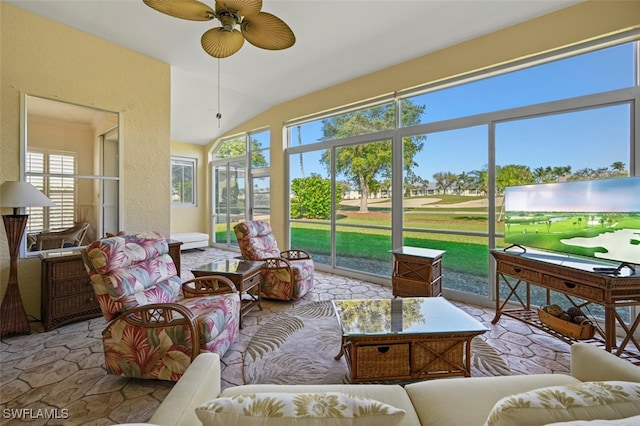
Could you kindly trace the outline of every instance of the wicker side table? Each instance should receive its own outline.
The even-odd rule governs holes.
[[[45,330],[48,331],[62,325],[77,321],[98,317],[102,314],[79,250],[68,251],[44,253],[40,255],[42,264],[41,275],[41,319]]]
[[[445,251],[439,250],[420,248],[403,246],[400,249],[391,251],[394,258],[394,262],[392,278],[392,295],[402,297],[433,297],[442,295],[442,272],[441,261]]]

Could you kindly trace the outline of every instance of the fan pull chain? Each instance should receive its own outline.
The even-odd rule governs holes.
[[[216,117],[218,120],[218,128],[220,128],[220,121],[222,117],[222,115],[220,111],[220,100],[221,96],[220,92],[221,88],[220,81],[221,77],[220,76],[220,58],[218,58],[218,77],[217,75],[218,83],[218,111],[216,115]]]

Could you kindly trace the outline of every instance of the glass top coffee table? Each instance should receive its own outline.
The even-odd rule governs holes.
[[[228,259],[216,260],[199,266],[191,270],[195,277],[214,275],[221,275],[232,280],[241,296],[241,312],[239,324],[241,329],[243,326],[243,316],[255,308],[262,309],[260,305],[260,292],[261,272],[264,262],[260,261],[252,261],[233,258],[235,259]]]
[[[442,297],[417,297],[410,298],[341,300],[332,302],[342,330],[342,348],[336,359],[345,356],[351,375],[351,382],[409,380],[417,380],[438,377],[471,376],[471,342],[474,337],[490,329]]]

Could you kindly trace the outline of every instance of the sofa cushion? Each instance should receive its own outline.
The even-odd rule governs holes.
[[[389,426],[398,424],[406,412],[376,400],[349,395],[341,392],[322,392],[318,393],[256,393],[217,398],[202,405],[195,412],[204,425],[219,425],[240,424],[249,426],[256,425],[264,426],[271,425],[295,425],[299,426],[314,425],[330,426],[335,425],[372,425]]]
[[[523,375],[463,378],[454,378],[443,380],[429,380],[406,385],[405,389],[420,419],[419,424],[426,426],[444,426],[477,425],[485,421],[495,404],[504,396],[536,389],[548,386],[555,386],[580,383],[577,379],[565,374],[535,374],[531,375]]]
[[[599,419],[606,420],[620,419],[637,415],[640,411],[640,383],[618,381],[588,382],[565,386],[552,386],[512,395],[502,398],[493,408],[484,426],[492,426],[513,425],[526,426],[545,425],[550,423],[567,421]]]

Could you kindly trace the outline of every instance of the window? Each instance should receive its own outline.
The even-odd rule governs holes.
[[[239,157],[243,156],[247,153],[245,135],[239,136],[223,140],[213,154],[215,159],[221,159]]]
[[[211,170],[213,194],[213,215],[214,243],[226,246],[237,246],[237,241],[232,227],[242,220],[269,220],[270,210],[270,130],[264,129],[235,136],[222,140],[212,154],[212,161]]]
[[[604,177],[638,175],[638,165],[633,162],[640,143],[634,139],[639,95],[638,41],[613,45],[607,40],[608,48],[593,44],[578,47],[581,53],[564,51],[557,57],[544,56],[510,68],[498,68],[472,78],[454,79],[437,86],[427,86],[399,94],[395,102],[364,104],[288,123],[289,246],[310,251],[320,271],[349,270],[351,275],[388,285],[391,272],[388,250],[402,245],[445,250],[442,263],[443,288],[458,300],[489,300],[495,291],[489,253],[490,248],[504,247],[503,192],[504,186],[558,180],[598,179]],[[315,212],[328,205],[331,209],[319,217]]]
[[[55,205],[51,207],[28,208],[29,219],[27,227],[29,233],[50,230],[58,230],[71,227],[76,220],[75,215],[76,193],[77,188],[75,179],[77,154],[69,152],[44,152],[35,150],[27,152],[26,180],[40,190],[52,200]]]
[[[196,180],[197,160],[192,158],[172,157],[171,162],[171,174],[172,178],[171,199],[172,205],[192,206],[196,206]]]
[[[249,146],[251,158],[251,168],[260,168],[269,167],[270,161],[270,131],[262,131],[260,132],[250,133],[250,146]]]
[[[325,140],[342,139],[354,136],[374,133],[395,128],[396,114],[395,103],[386,98],[371,105],[367,105],[360,108],[352,107],[335,115],[323,117],[319,119],[293,125],[288,127],[289,146],[314,144]]]
[[[47,238],[42,238],[43,244],[38,244],[38,238],[41,232],[59,231],[80,226],[86,230],[82,240],[72,243],[74,247],[81,246],[104,236],[108,233],[116,233],[121,230],[120,140],[119,117],[117,113],[24,94],[21,127],[24,133],[21,150],[21,170],[24,174],[24,179],[39,189],[56,204],[52,207],[28,209],[29,219],[27,225],[23,256],[28,257],[37,255],[40,250],[74,249],[68,245],[59,246]]]

